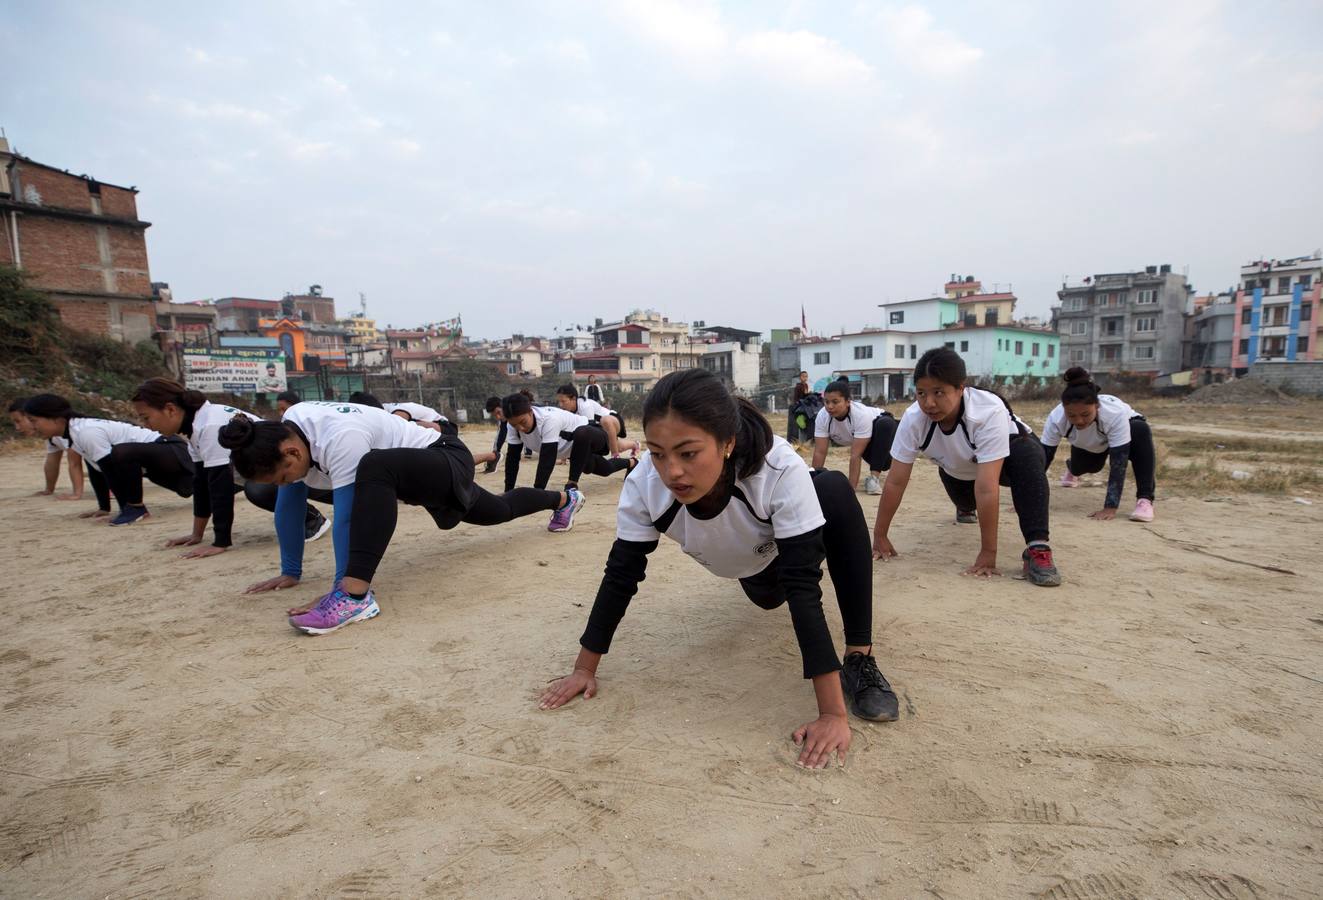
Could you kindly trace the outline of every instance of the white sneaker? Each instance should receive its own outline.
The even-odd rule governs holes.
[[[864,489],[866,494],[873,495],[879,495],[883,492],[880,480],[877,476],[870,474],[864,479]]]

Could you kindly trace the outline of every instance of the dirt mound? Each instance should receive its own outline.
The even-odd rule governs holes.
[[[1206,385],[1197,389],[1185,398],[1186,402],[1205,404],[1245,404],[1260,403],[1293,404],[1300,402],[1276,387],[1250,377],[1225,382]]]

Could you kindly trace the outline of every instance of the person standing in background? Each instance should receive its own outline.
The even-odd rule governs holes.
[[[802,443],[804,439],[804,429],[801,429],[796,420],[796,407],[803,398],[812,392],[809,383],[809,374],[805,371],[800,371],[789,402],[787,433],[786,437],[789,442],[796,444]]]
[[[604,405],[604,394],[600,385],[597,384],[597,375],[588,375],[588,382],[583,393],[584,397],[588,399]]]

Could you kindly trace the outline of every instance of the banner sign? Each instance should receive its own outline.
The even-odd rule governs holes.
[[[186,387],[208,393],[234,393],[239,394],[278,393],[287,389],[284,351],[276,349],[254,349],[222,348],[203,351],[185,350],[183,356],[183,371]]]

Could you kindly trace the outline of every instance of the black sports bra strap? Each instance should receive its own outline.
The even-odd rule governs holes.
[[[935,431],[938,426],[938,422],[931,422],[924,439],[919,447],[920,452],[926,451],[934,435]]]

